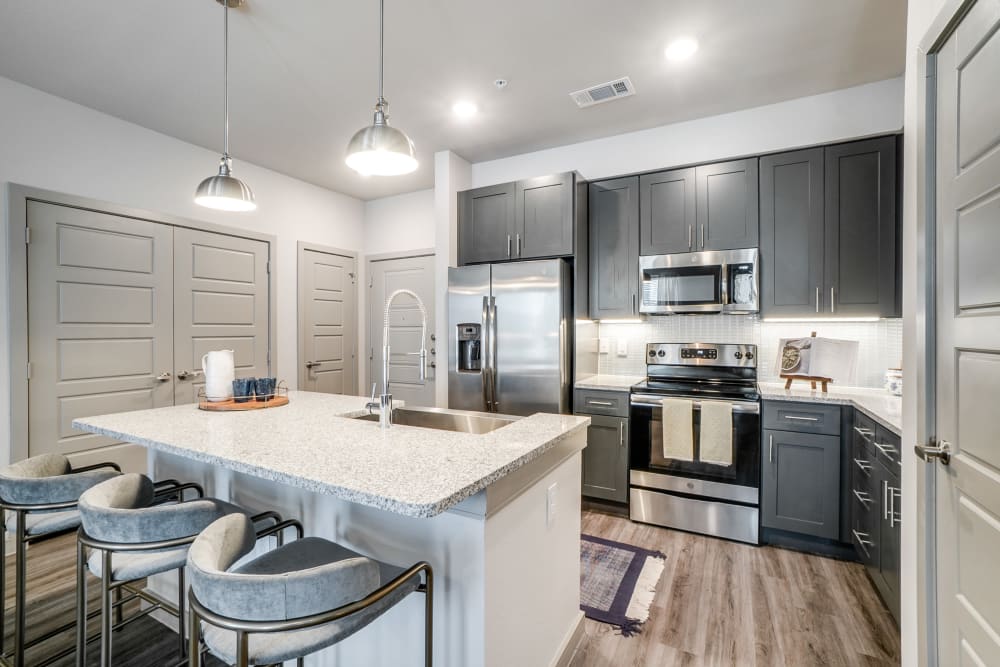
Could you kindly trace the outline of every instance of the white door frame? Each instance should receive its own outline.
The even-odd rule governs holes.
[[[915,381],[910,385],[917,394],[916,434],[911,444],[926,443],[936,435],[936,305],[935,298],[936,276],[936,138],[936,59],[938,53],[977,0],[947,0],[918,45],[917,97],[918,103],[917,141],[917,273],[916,318],[918,323],[916,347],[918,364]],[[936,535],[936,484],[938,465],[925,465],[917,458],[917,522],[916,573],[917,577],[918,633],[919,665],[939,665],[937,634]]]
[[[25,231],[27,220],[27,202],[34,201],[94,211],[122,217],[133,218],[179,227],[189,228],[260,241],[267,243],[270,267],[268,335],[270,358],[275,360],[277,308],[275,283],[277,236],[269,235],[98,200],[7,182],[5,188],[7,198],[6,219],[6,232],[8,244],[8,284],[10,383],[10,462],[28,457],[28,382],[26,371],[29,359],[28,346],[28,273]]]
[[[359,328],[358,324],[359,312],[358,306],[359,258],[357,252],[319,244],[297,241],[297,356],[296,387],[301,390],[305,380],[305,369],[304,365],[307,335],[305,323],[305,298],[303,287],[303,270],[305,251],[312,251],[352,258],[355,264],[355,273],[352,279],[353,314],[355,319],[354,328],[354,348],[352,352],[354,367],[355,387],[345,393],[352,395],[357,393],[359,381],[358,374],[358,336]]]
[[[373,262],[431,256],[436,256],[436,251],[433,247],[414,250],[372,254],[365,256],[365,272],[364,276],[365,284],[363,310],[364,314],[363,321],[365,336],[366,349],[371,350],[376,344],[381,348],[381,340],[376,342],[373,337],[377,334],[368,326],[371,306],[369,299],[373,276]],[[372,361],[369,356],[364,356],[365,363],[360,365],[365,368],[364,383],[360,385],[366,395],[372,383],[380,381],[380,376],[372,367]],[[435,323],[428,322],[429,332],[434,333]],[[436,301],[438,287],[435,274],[434,297]],[[438,305],[435,301],[435,312]]]

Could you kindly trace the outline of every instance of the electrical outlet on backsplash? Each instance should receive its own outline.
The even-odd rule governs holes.
[[[677,316],[653,317],[637,323],[599,323],[600,339],[626,340],[628,355],[623,357],[612,354],[600,354],[598,369],[600,374],[645,375],[645,343],[683,342],[744,343],[757,345],[759,360],[758,373],[760,382],[775,382],[780,380],[775,367],[779,338],[808,337],[813,330],[820,336],[839,339],[858,340],[859,346],[857,385],[865,387],[883,387],[885,370],[899,367],[902,359],[902,319],[886,319],[870,322],[830,321],[770,322],[751,316],[709,315],[681,315]]]

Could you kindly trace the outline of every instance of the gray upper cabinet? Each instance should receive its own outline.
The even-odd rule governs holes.
[[[518,181],[516,185],[516,210],[514,256],[523,259],[573,255],[574,250],[574,221],[573,210],[574,188],[574,173],[566,173]]]
[[[799,316],[819,313],[822,309],[822,296],[824,252],[824,153],[823,147],[762,157],[760,161],[760,220],[761,316]]]
[[[503,261],[511,258],[516,231],[515,226],[515,182],[480,188],[459,193],[458,239],[459,243],[459,265],[473,263]]]
[[[699,250],[722,250],[758,247],[758,158],[748,158],[696,167],[697,223],[695,247]]]
[[[762,523],[764,527],[830,539],[838,539],[840,532],[840,481],[841,457],[839,436],[772,430],[765,430],[763,440],[761,489],[762,499]]]
[[[695,168],[687,168],[640,176],[640,255],[658,255],[694,251],[696,242],[696,191]]]
[[[638,310],[638,210],[639,177],[629,177],[589,183],[590,301],[590,317],[595,319],[637,316]]]
[[[898,230],[896,211],[896,137],[889,136],[825,148],[826,165],[825,286],[828,314],[840,316],[898,316],[900,312],[897,296],[897,256]]]

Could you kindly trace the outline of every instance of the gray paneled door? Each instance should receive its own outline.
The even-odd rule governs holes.
[[[979,2],[970,10],[937,56],[936,117],[936,206],[936,391],[936,437],[951,444],[951,465],[936,464],[936,531],[929,534],[936,543],[938,661],[942,665],[1000,665],[1000,580],[996,575],[997,554],[1000,550],[1000,440],[997,436],[996,402],[1000,392],[1000,263],[996,262],[1000,239],[1000,96],[996,92],[1000,60],[1000,13],[995,2]]]
[[[377,383],[381,392],[382,374],[382,345],[385,300],[396,290],[403,288],[411,290],[419,296],[425,307],[428,325],[426,347],[428,352],[425,381],[419,381],[419,358],[413,354],[420,350],[421,320],[416,301],[406,295],[397,296],[390,314],[389,342],[391,354],[390,389],[395,399],[403,399],[408,405],[435,406],[435,391],[437,342],[434,338],[435,304],[434,255],[419,256],[371,261],[369,265],[369,312],[368,329],[369,351],[369,383]]]
[[[268,244],[260,241],[179,227],[174,229],[174,363],[177,370],[174,391],[176,404],[195,402],[204,384],[200,371],[202,355],[212,350],[233,349],[237,376],[259,377],[269,375],[269,317]]]
[[[31,242],[28,247],[29,351],[29,456],[52,452],[69,454],[116,444],[111,438],[74,431],[69,424],[77,417],[173,405],[173,327],[171,266],[173,255],[172,228],[164,225],[29,200],[27,218]]]
[[[356,395],[358,391],[356,375],[357,359],[356,257],[301,247],[299,255],[299,306],[300,310],[299,385],[304,390],[328,393]]]

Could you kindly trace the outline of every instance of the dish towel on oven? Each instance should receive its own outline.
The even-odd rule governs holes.
[[[733,426],[732,411],[732,404],[719,401],[702,401],[701,408],[700,437],[699,441],[701,462],[730,466],[733,462],[733,447],[732,430]]]
[[[671,398],[663,398],[662,402],[662,445],[664,458],[687,461],[692,461],[694,452],[693,425],[693,404],[691,400]]]

